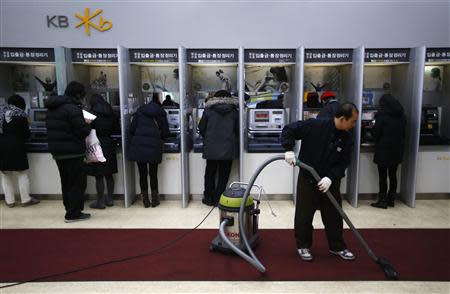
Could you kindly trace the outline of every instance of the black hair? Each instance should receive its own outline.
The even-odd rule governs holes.
[[[26,105],[24,98],[19,95],[15,94],[15,95],[10,96],[7,101],[7,103],[15,106],[25,111]]]
[[[169,95],[167,95],[166,94],[165,99],[171,100],[171,96]]]
[[[275,79],[280,82],[288,82],[288,79],[286,71],[284,67],[271,67],[269,71],[273,74]]]
[[[217,91],[214,95],[214,97],[231,97],[231,93],[225,90],[221,90]]]
[[[152,98],[152,102],[159,104],[161,104],[159,97],[159,93],[155,93],[157,92],[153,93]]]
[[[64,95],[67,96],[79,99],[81,99],[86,95],[85,88],[81,83],[75,81],[71,81],[66,87]]]
[[[345,102],[341,104],[340,104],[338,109],[335,115],[335,118],[339,118],[343,116],[347,120],[351,118],[354,110],[358,113],[359,113],[359,111],[357,107],[354,103],[349,102]]]

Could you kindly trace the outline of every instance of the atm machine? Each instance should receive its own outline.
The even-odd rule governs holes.
[[[248,127],[247,146],[247,151],[250,153],[257,153],[261,152],[270,153],[275,153],[284,152],[284,149],[281,145],[280,140],[281,132],[288,119],[287,113],[285,109],[249,109],[247,117],[248,119],[247,129]]]
[[[169,137],[165,139],[164,146],[164,153],[179,153],[181,150],[181,137],[180,114],[180,110],[175,107],[164,107],[165,112],[166,110],[169,129]]]
[[[46,121],[47,109],[43,108],[39,109],[30,109],[30,133],[31,133],[28,145],[29,145],[29,150],[36,152],[48,152],[48,143],[47,134]]]
[[[361,115],[361,145],[364,146],[374,146],[374,137],[372,132],[373,128],[375,125],[375,117],[377,112],[377,108],[363,108]]]

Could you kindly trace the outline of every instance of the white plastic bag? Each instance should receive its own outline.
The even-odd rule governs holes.
[[[98,138],[96,135],[96,130],[92,129],[90,133],[86,138],[86,162],[88,163],[101,162],[106,162],[106,158],[104,157],[100,143]]]

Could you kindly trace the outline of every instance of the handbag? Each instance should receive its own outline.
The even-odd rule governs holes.
[[[98,138],[96,134],[96,130],[92,129],[90,133],[86,138],[85,143],[86,141],[86,162],[89,163],[102,162],[106,162],[106,159],[103,154],[99,139]]]

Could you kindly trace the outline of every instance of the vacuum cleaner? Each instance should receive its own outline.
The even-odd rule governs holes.
[[[225,190],[221,196],[218,204],[220,217],[220,234],[215,238],[213,240],[210,246],[210,251],[218,251],[226,254],[230,254],[234,253],[233,247],[237,247],[241,251],[247,252],[247,249],[241,238],[239,223],[239,212],[242,202],[244,194],[246,190],[243,186],[247,186],[248,184],[240,182],[234,182],[229,185],[229,188]],[[260,211],[259,207],[261,196],[262,187],[256,185],[252,185],[259,190],[258,198],[254,199],[251,195],[247,197],[244,205],[243,225],[248,242],[253,250],[258,244],[260,240],[258,233],[258,219]],[[232,245],[229,244],[230,241]]]
[[[230,249],[258,269],[262,274],[267,270],[256,256],[252,250],[255,246],[255,239],[247,236],[257,236],[257,231],[252,233],[252,235],[246,235],[249,229],[245,226],[249,224],[243,220],[250,215],[251,209],[249,204],[253,204],[253,199],[248,197],[256,179],[262,170],[270,163],[279,160],[285,160],[284,155],[278,155],[268,159],[259,166],[248,183],[240,201],[238,218],[239,234],[239,241],[238,245],[232,242],[226,235],[225,230],[226,226],[235,226],[236,221],[235,216],[223,218],[220,223],[219,234],[221,242],[226,244],[226,248]],[[370,248],[368,244],[354,226],[333,196],[329,190],[326,194],[332,204],[338,211],[352,231],[361,245],[363,246],[370,258],[380,266],[384,273],[387,279],[394,280],[398,280],[399,274],[395,269],[385,258],[376,256]],[[321,179],[314,168],[298,160],[295,165],[309,172],[317,182]],[[219,206],[220,210],[224,209]],[[259,215],[259,209],[257,211]]]

